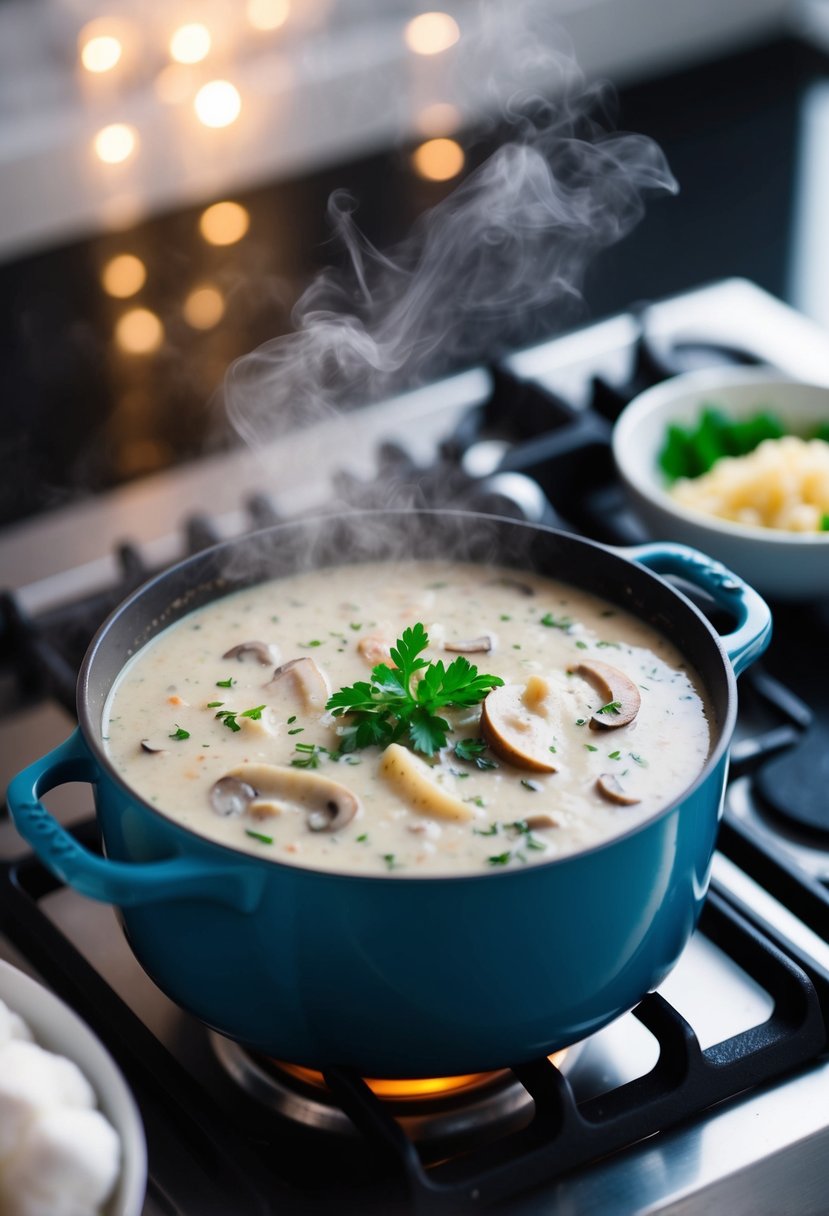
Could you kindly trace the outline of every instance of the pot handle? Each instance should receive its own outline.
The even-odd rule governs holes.
[[[98,768],[77,728],[62,744],[15,776],[7,789],[7,804],[17,830],[54,875],[89,898],[127,907],[168,900],[200,898],[230,906],[244,912],[252,912],[258,903],[264,883],[264,875],[249,865],[218,865],[202,858],[180,856],[146,863],[125,863],[98,856],[85,848],[49,813],[40,800],[41,795],[66,782],[82,781],[95,785],[98,779]]]
[[[627,548],[619,551],[660,575],[674,575],[682,578],[708,593],[717,604],[736,618],[736,629],[720,638],[737,676],[760,656],[769,644],[772,630],[771,614],[767,604],[756,591],[745,583],[721,563],[694,549],[680,544],[656,542]]]

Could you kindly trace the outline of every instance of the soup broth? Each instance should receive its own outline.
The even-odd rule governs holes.
[[[233,593],[188,615],[161,633],[129,661],[108,698],[102,727],[108,756],[125,783],[161,812],[201,835],[264,858],[322,870],[411,876],[489,872],[535,864],[592,846],[629,830],[683,793],[703,767],[711,745],[710,713],[700,680],[669,640],[628,613],[576,588],[530,573],[461,563],[412,561],[356,564],[301,573]],[[438,704],[426,712],[418,698],[439,681],[438,663],[455,676],[495,678],[472,704]],[[373,682],[372,709],[357,714],[327,707],[333,693]],[[409,639],[429,638],[409,679],[403,681],[391,653],[409,628]],[[422,706],[412,730],[382,706],[406,697]],[[386,732],[378,741],[355,747],[374,729]]]

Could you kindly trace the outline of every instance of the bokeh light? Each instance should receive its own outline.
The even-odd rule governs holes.
[[[284,25],[290,13],[290,0],[248,0],[247,7],[247,17],[250,25],[259,30],[268,31],[277,29]]]
[[[115,328],[115,340],[120,350],[130,354],[149,354],[161,347],[164,336],[163,325],[156,314],[145,308],[134,308],[120,317]]]
[[[248,211],[240,204],[230,201],[222,201],[209,206],[202,214],[199,225],[202,236],[209,244],[221,246],[234,244],[245,236],[249,228],[250,218]]]
[[[120,163],[128,159],[136,149],[138,140],[136,129],[126,124],[115,123],[102,128],[95,137],[93,146],[96,154],[101,161],[108,164],[115,164]]]
[[[195,96],[194,105],[197,116],[204,125],[213,128],[221,128],[232,124],[239,115],[241,108],[241,99],[238,91],[233,84],[224,80],[216,80],[203,85]]]
[[[141,290],[146,280],[147,274],[145,265],[137,256],[130,254],[122,254],[114,257],[104,266],[101,276],[103,288],[111,296],[121,299],[129,298]]]
[[[218,288],[208,285],[204,285],[192,290],[185,300],[183,307],[184,318],[190,326],[196,329],[205,330],[212,328],[221,320],[225,310],[224,297]]]
[[[178,28],[172,35],[169,45],[169,51],[172,59],[181,64],[194,64],[203,60],[210,52],[212,41],[209,29],[203,23],[188,23]]]
[[[422,13],[409,21],[404,30],[404,37],[407,45],[412,52],[423,55],[432,55],[442,52],[456,43],[461,35],[458,24],[450,14],[438,11]]]
[[[436,138],[423,143],[413,152],[412,161],[415,172],[420,176],[431,181],[441,182],[451,179],[460,173],[464,166],[465,156],[462,148],[456,141],[446,138]]]
[[[456,105],[446,102],[434,102],[424,107],[419,112],[416,119],[418,129],[423,135],[434,136],[444,136],[457,130],[461,124],[461,113]]]
[[[123,49],[121,42],[118,38],[110,34],[102,34],[85,38],[83,30],[79,38],[81,64],[88,72],[100,74],[108,72],[117,65],[121,58]]]

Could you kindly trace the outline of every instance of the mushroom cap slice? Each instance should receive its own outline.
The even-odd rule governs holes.
[[[221,658],[243,661],[249,657],[264,666],[268,666],[278,660],[277,648],[267,643],[253,640],[237,644],[223,654]]]
[[[216,781],[211,788],[209,796],[212,808],[217,814],[223,817],[229,817],[239,815],[245,812],[256,797],[256,791],[252,786],[234,774],[228,774]]]
[[[440,786],[435,780],[431,768],[406,748],[396,743],[391,743],[382,754],[379,770],[380,774],[416,812],[441,819],[464,822],[474,818],[470,806]]]
[[[502,759],[520,768],[538,772],[553,773],[557,771],[550,749],[553,744],[554,732],[551,708],[548,699],[550,688],[547,681],[538,676],[531,676],[526,685],[506,684],[492,690],[483,701],[481,717],[481,732],[492,750]]]
[[[331,690],[325,675],[313,659],[308,656],[303,656],[291,660],[277,667],[265,688],[272,693],[290,689],[299,696],[306,710],[312,710],[322,713],[329,698]]]
[[[444,650],[448,652],[465,654],[470,653],[490,653],[494,647],[494,641],[492,635],[488,634],[472,639],[453,641],[446,641],[443,646]]]
[[[640,708],[641,700],[639,689],[625,673],[610,665],[598,660],[590,660],[570,666],[567,671],[581,676],[591,684],[603,699],[603,706],[594,712],[590,719],[590,728],[603,730],[619,728],[630,723],[636,716]]]
[[[268,814],[278,813],[280,803],[305,810],[306,824],[311,831],[336,831],[350,823],[360,809],[360,801],[350,789],[313,771],[261,763],[248,763],[237,766],[221,780],[236,779],[253,790],[251,813],[255,804],[272,807]]]
[[[606,800],[616,804],[627,806],[637,804],[642,800],[626,793],[614,774],[601,774],[596,781],[596,789]]]

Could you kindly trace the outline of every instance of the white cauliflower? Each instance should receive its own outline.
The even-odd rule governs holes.
[[[116,1132],[96,1107],[94,1091],[79,1068],[72,1061],[37,1046],[26,1023],[0,1000],[0,1211],[5,1216],[95,1216],[113,1188],[120,1168],[120,1143]]]

